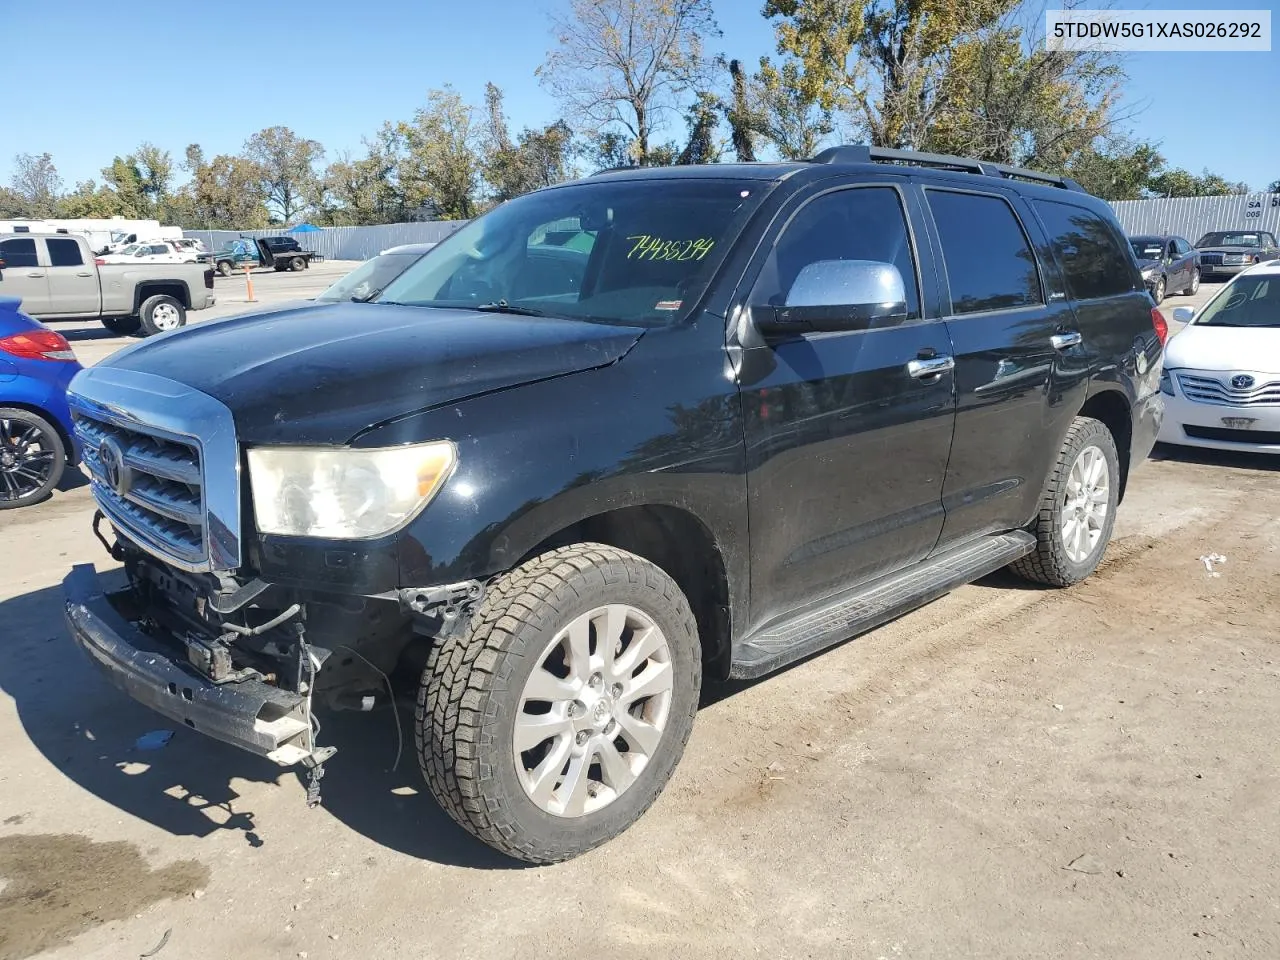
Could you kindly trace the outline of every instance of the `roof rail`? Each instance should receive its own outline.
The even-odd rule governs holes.
[[[863,144],[833,146],[812,157],[812,163],[865,163],[878,162],[933,167],[1002,178],[1020,179],[1057,186],[1079,192],[1087,192],[1073,179],[1012,166],[956,156],[874,147]]]
[[[640,169],[639,165],[631,164],[600,169],[589,175],[592,176],[597,176],[615,172],[628,171]]]

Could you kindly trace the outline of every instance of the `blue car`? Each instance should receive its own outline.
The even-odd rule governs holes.
[[[58,484],[66,468],[79,462],[66,396],[67,383],[82,369],[65,337],[19,311],[21,300],[15,297],[0,297],[0,510],[20,507],[45,499]]]

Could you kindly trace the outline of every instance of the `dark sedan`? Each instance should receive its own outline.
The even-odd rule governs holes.
[[[1198,291],[1201,279],[1200,252],[1181,236],[1138,235],[1128,238],[1141,268],[1144,281],[1154,301],[1159,304],[1169,292],[1191,295]]]
[[[1196,244],[1200,257],[1203,274],[1206,279],[1227,279],[1256,263],[1276,259],[1280,254],[1274,234],[1264,231],[1252,230],[1213,231],[1204,235]]]

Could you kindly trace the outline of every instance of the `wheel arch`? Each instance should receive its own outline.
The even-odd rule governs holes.
[[[191,298],[188,286],[185,281],[173,280],[148,282],[138,284],[135,290],[134,301],[134,310],[135,314],[139,312],[143,303],[152,296],[165,295],[173,297],[186,309],[191,309]]]
[[[77,448],[72,436],[56,414],[34,403],[21,400],[6,399],[0,402],[0,408],[21,409],[38,416],[45,420],[53,426],[64,446],[66,462],[68,466],[74,466],[79,461]]]
[[[659,567],[674,580],[690,603],[698,628],[703,657],[704,674],[713,679],[727,679],[731,657],[731,634],[728,573],[724,557],[710,528],[691,511],[665,504],[642,504],[619,507],[589,516],[568,525],[545,537],[521,556],[520,563],[559,547],[581,542],[603,543],[635,554]]]
[[[1120,480],[1119,501],[1123,500],[1129,475],[1132,443],[1132,409],[1129,400],[1120,389],[1103,389],[1088,396],[1080,411],[1079,416],[1095,419],[1103,423],[1112,435],[1116,445],[1120,469]]]

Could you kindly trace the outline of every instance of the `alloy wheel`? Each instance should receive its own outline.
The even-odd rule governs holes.
[[[1068,557],[1073,563],[1081,564],[1087,561],[1097,548],[1103,533],[1110,508],[1110,473],[1105,455],[1098,447],[1090,445],[1081,450],[1071,468],[1065,488],[1061,529],[1063,545]]]
[[[17,418],[0,419],[0,500],[15,501],[31,495],[44,486],[49,479],[55,466],[55,446],[39,425]]]

